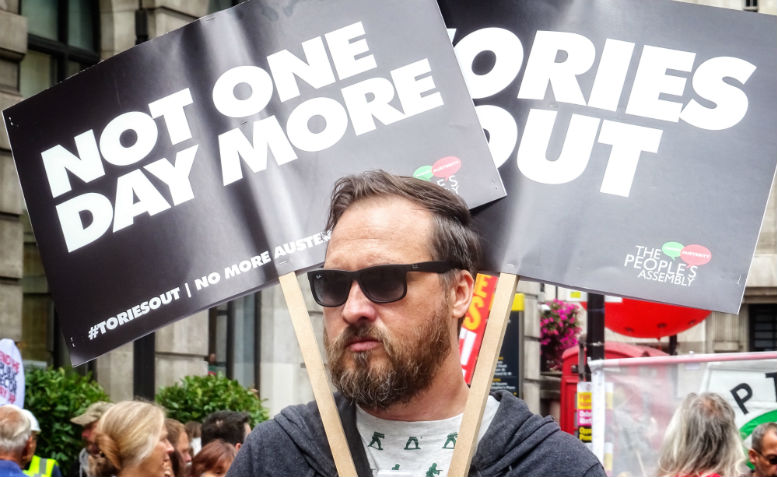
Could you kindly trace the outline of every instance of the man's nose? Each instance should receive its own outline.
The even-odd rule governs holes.
[[[349,323],[354,324],[363,320],[373,321],[377,316],[377,311],[374,303],[368,299],[356,281],[353,281],[346,301],[343,306],[342,315],[344,320]]]

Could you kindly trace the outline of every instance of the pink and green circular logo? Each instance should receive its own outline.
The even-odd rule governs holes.
[[[423,180],[428,181],[432,180],[433,177],[442,178],[448,180],[457,172],[461,169],[462,161],[458,157],[452,156],[447,156],[437,160],[433,165],[426,165],[418,167],[413,173],[413,177]]]
[[[674,260],[679,257],[687,264],[691,266],[699,266],[708,263],[711,259],[711,251],[706,247],[698,244],[684,245],[678,242],[671,241],[663,244],[662,249],[663,253]]]

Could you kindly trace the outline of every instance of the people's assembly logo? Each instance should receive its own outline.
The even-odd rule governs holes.
[[[462,162],[458,157],[452,156],[447,156],[438,160],[432,165],[425,165],[417,168],[413,173],[413,177],[423,180],[436,183],[441,186],[458,194],[458,187],[459,183],[454,174],[460,170]]]
[[[708,263],[712,257],[710,250],[706,247],[698,244],[684,245],[678,242],[671,241],[665,243],[660,247],[655,247],[643,245],[635,245],[635,251],[625,256],[623,267],[637,271],[637,278],[678,286],[690,287],[696,279],[699,267]]]

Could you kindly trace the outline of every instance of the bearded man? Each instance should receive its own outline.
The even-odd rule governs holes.
[[[333,191],[327,228],[332,231],[323,268],[308,273],[313,298],[323,307],[325,348],[332,382],[339,391],[335,398],[358,476],[446,476],[469,390],[462,376],[458,346],[458,325],[469,307],[480,250],[478,235],[474,232],[468,207],[457,195],[426,181],[375,171],[340,179]],[[523,402],[509,393],[499,392],[489,396],[481,426],[478,449],[472,461],[469,475],[506,476],[605,476],[604,470],[592,453],[570,435],[562,432],[552,419],[533,415]],[[286,407],[276,418],[258,425],[247,438],[227,476],[336,476],[336,469],[315,403]]]

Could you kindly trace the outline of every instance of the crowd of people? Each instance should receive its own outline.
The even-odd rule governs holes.
[[[41,431],[38,421],[30,411],[11,405],[0,406],[0,477],[60,477],[64,476],[85,477],[123,477],[136,476],[159,477],[219,477],[225,475],[250,429],[250,417],[247,413],[227,410],[214,412],[206,417],[202,423],[192,421],[184,424],[174,419],[166,418],[164,409],[154,403],[138,400],[129,400],[116,403],[96,402],[90,405],[85,412],[72,418],[71,422],[82,427],[81,437],[84,445],[71,468],[61,470],[56,460],[35,455],[37,436]]]
[[[42,476],[59,477],[66,475],[89,477],[131,476],[168,477],[216,477],[225,475],[251,430],[249,414],[233,411],[218,411],[211,414],[201,423],[192,421],[185,424],[165,416],[164,410],[155,404],[138,400],[115,403],[97,402],[70,421],[83,427],[83,448],[72,468],[64,474],[55,460],[36,455],[36,442],[41,429],[36,417],[28,410],[9,405],[0,407],[0,477]],[[666,428],[656,475],[670,477],[777,477],[777,422],[764,422],[752,431],[750,447],[746,454],[734,420],[734,410],[723,397],[714,393],[690,393],[681,403]],[[744,466],[748,459],[753,469]]]

